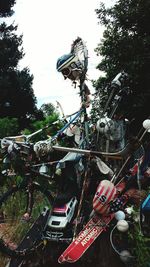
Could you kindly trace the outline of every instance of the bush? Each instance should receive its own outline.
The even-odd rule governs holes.
[[[18,120],[16,118],[12,118],[4,117],[6,118],[1,118],[0,121],[0,138],[7,137],[5,136],[10,136],[17,135],[19,130]]]

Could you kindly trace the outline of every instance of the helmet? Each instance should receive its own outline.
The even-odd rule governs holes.
[[[74,81],[80,78],[80,77],[82,73],[83,66],[79,59],[77,55],[70,53],[71,54],[66,54],[59,58],[57,61],[56,67],[57,71],[58,71],[62,73],[65,79],[68,78]]]
[[[57,71],[61,71],[65,68],[68,67],[75,57],[75,55],[71,53],[70,54],[66,54],[61,57],[57,60],[57,64],[56,65]]]
[[[96,191],[93,201],[93,208],[97,213],[102,214],[106,212],[107,214],[107,209],[108,211],[110,200],[111,202],[114,198],[116,194],[116,188],[112,182],[108,180],[102,180],[99,184]]]

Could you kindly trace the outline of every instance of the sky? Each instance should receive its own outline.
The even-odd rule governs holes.
[[[99,7],[100,0],[75,0],[54,0],[17,0],[14,9],[15,13],[11,19],[18,25],[18,34],[23,34],[23,47],[25,54],[24,58],[19,62],[20,68],[27,67],[30,69],[30,73],[34,75],[33,87],[34,93],[37,99],[38,107],[39,107],[44,103],[53,103],[56,107],[56,101],[60,102],[64,110],[65,114],[70,114],[78,110],[80,106],[80,98],[78,94],[78,89],[73,87],[70,80],[64,80],[63,75],[56,70],[56,62],[59,57],[70,52],[72,42],[79,36],[85,41],[88,49],[89,60],[88,69],[88,86],[93,93],[94,90],[90,81],[92,79],[97,79],[101,74],[96,68],[97,64],[100,62],[101,58],[96,56],[94,50],[99,42],[100,43],[104,29],[99,23],[94,9]],[[113,5],[115,0],[101,0],[108,6]]]

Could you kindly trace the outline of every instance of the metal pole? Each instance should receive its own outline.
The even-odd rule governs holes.
[[[87,155],[96,155],[110,157],[116,157],[120,156],[123,157],[129,153],[129,146],[127,145],[123,150],[116,152],[106,153],[108,152],[103,152],[95,151],[84,149],[75,148],[63,147],[55,145],[51,147],[53,148],[52,149],[59,151],[65,152],[69,152],[82,154]]]

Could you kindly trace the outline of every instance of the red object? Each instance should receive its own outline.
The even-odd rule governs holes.
[[[97,213],[101,214],[106,213],[109,206],[110,200],[111,202],[114,198],[116,194],[116,188],[113,183],[107,180],[104,180],[99,183],[99,184],[95,195],[93,201],[93,208]]]
[[[115,213],[110,213],[112,214],[100,216],[95,213],[83,229],[75,239],[67,248],[61,255],[58,260],[59,263],[70,262],[68,263],[73,263],[80,259],[81,257],[86,251],[93,243],[99,236],[103,231],[106,231],[106,229],[109,224],[114,217],[115,215]],[[125,185],[124,183],[120,183],[120,184],[116,185],[116,191],[118,186],[119,186],[119,191],[121,191],[121,186],[122,184],[122,191],[125,187]]]
[[[65,204],[66,205],[55,207],[53,210],[53,212],[58,212],[58,213],[62,212],[66,212],[67,210],[67,205]]]
[[[129,170],[131,175],[133,176],[137,174],[139,166],[140,166],[144,159],[144,157],[142,156],[133,167]]]
[[[73,263],[80,259],[81,257],[100,234],[101,233],[105,230],[106,225],[113,219],[114,215],[114,214],[101,218],[96,214],[94,214],[94,215],[87,224],[77,237],[62,254],[59,258],[58,261],[59,263],[70,262],[68,263]]]

